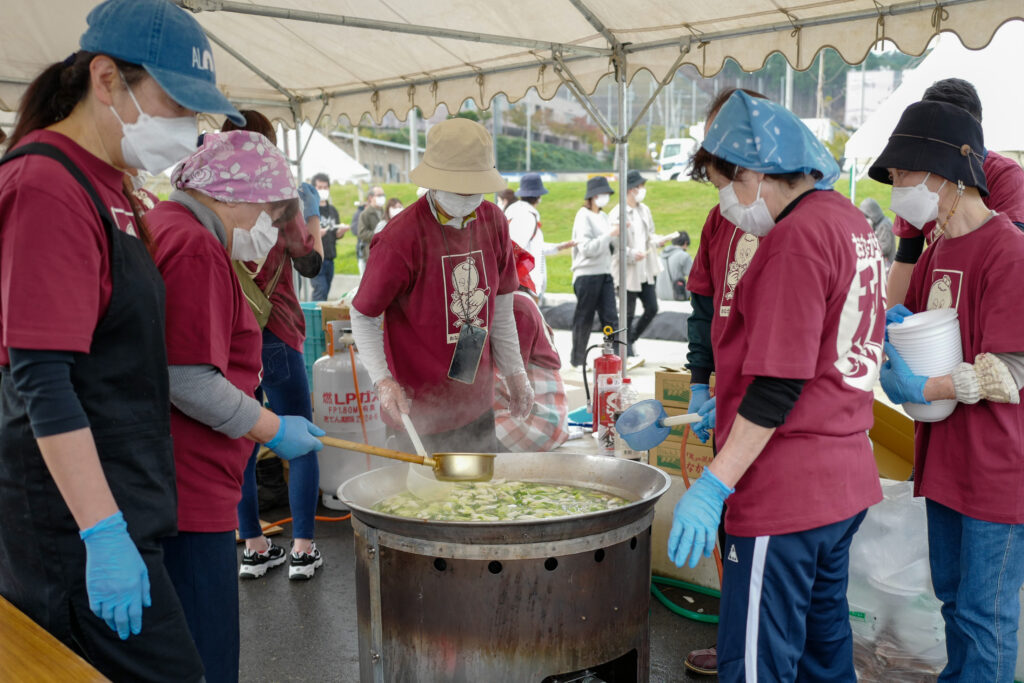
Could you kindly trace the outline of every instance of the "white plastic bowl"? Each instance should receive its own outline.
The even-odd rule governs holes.
[[[939,400],[934,401],[929,404],[904,403],[902,407],[910,417],[919,422],[937,422],[945,419],[951,415],[956,408],[957,400]]]

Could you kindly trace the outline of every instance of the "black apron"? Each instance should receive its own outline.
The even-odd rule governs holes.
[[[99,212],[109,242],[112,289],[108,308],[95,329],[89,353],[76,353],[71,372],[72,384],[88,418],[105,476],[150,575],[152,606],[143,610],[142,632],[123,641],[89,610],[85,582],[85,549],[76,524],[40,454],[24,404],[5,367],[0,371],[0,594],[114,680],[197,680],[203,671],[178,600],[163,565],[160,539],[176,533],[176,489],[170,425],[169,387],[164,329],[164,283],[142,240],[119,231],[107,208],[83,173],[56,146],[30,142],[5,155],[0,164],[27,154],[46,156],[62,164],[87,193]],[[42,220],[38,229],[52,229]]]

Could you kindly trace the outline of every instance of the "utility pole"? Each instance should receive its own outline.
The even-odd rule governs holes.
[[[690,116],[690,120],[691,126],[697,122],[696,104],[697,98],[697,84],[695,79],[691,79],[691,92],[690,103],[691,107]]]
[[[819,53],[818,62],[818,73],[816,93],[816,118],[820,119],[825,117],[824,109],[823,90],[825,55],[825,51],[823,50]]]
[[[493,152],[496,169],[498,166],[498,138],[502,130],[501,117],[501,104],[500,95],[496,95],[492,100],[492,122],[493,144]]]
[[[784,105],[787,110],[793,111],[793,69],[787,61],[786,64],[785,83],[784,96]]]
[[[414,106],[410,111],[408,119],[409,121],[410,148],[410,171],[416,167],[418,160],[418,138],[417,111]]]
[[[528,173],[531,169],[532,143],[532,114],[533,106],[531,102],[527,101],[525,104],[526,108],[526,152],[525,169]]]

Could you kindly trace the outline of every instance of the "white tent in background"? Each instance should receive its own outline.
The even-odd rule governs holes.
[[[1024,149],[1024,126],[1019,121],[1024,108],[1024,89],[1013,86],[1011,74],[1024,62],[1024,23],[1010,21],[997,31],[988,46],[981,50],[969,50],[954,35],[943,33],[933,41],[934,48],[915,70],[905,73],[902,83],[848,140],[845,150],[846,158],[856,161],[857,168],[862,174],[882,150],[905,108],[920,99],[926,88],[937,80],[954,77],[969,81],[976,87],[983,106],[983,126],[986,148],[1000,152],[1018,152]]]
[[[370,171],[305,121],[301,125],[299,145],[307,146],[302,157],[302,177],[299,181],[307,181],[316,173],[326,173],[333,183],[345,184],[350,183],[369,182],[371,178]],[[294,129],[285,128],[278,123],[277,128],[278,147],[291,159],[296,158],[301,148],[297,146]]]

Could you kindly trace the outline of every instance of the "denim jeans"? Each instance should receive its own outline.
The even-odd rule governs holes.
[[[266,393],[270,410],[279,415],[300,415],[311,420],[312,414],[311,396],[302,354],[288,346],[269,330],[264,330],[262,355],[263,367],[262,390]],[[293,522],[293,538],[313,539],[314,520],[319,494],[319,466],[316,453],[312,451],[289,462],[289,499]],[[242,491],[242,498],[238,506],[239,532],[243,539],[254,538],[262,535],[258,514],[258,500],[255,473],[257,446],[245,470]]]
[[[324,301],[328,299],[331,286],[334,274],[334,259],[325,259],[322,263],[321,269],[319,273],[311,279],[312,285],[312,301]]]
[[[936,595],[941,602],[946,634],[947,664],[938,680],[966,683],[1013,683],[1017,657],[1017,633],[1020,608],[1019,592],[1024,581],[1024,525],[987,522],[969,517],[931,500],[927,500],[929,550],[932,580]]]

